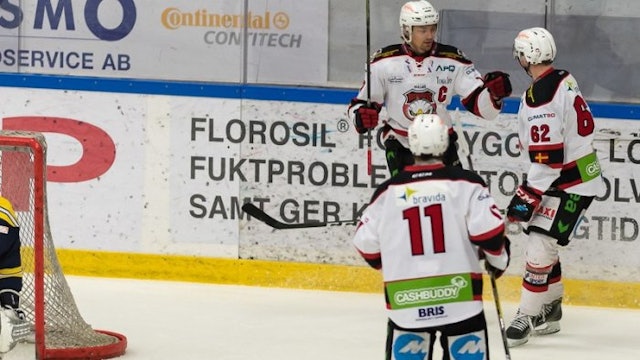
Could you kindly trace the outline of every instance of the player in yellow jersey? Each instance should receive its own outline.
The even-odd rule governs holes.
[[[21,245],[17,217],[10,201],[0,195],[0,354],[12,349],[18,341],[23,339],[30,333],[30,325],[25,319],[25,313],[19,308],[20,302],[20,292],[22,288],[22,282]]]

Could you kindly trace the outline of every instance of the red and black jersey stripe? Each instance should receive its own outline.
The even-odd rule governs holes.
[[[544,145],[530,145],[528,150],[529,158],[532,163],[536,163],[548,165],[549,167],[558,169],[562,168],[564,160],[564,146],[562,142],[558,144]]]

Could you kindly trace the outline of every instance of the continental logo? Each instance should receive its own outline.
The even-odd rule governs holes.
[[[260,30],[268,30],[273,29],[280,30],[284,30],[288,28],[290,24],[290,18],[288,14],[284,12],[277,12],[273,13],[269,11],[262,13],[257,13],[249,12],[246,14],[210,13],[205,9],[201,9],[194,11],[183,11],[179,8],[171,7],[165,9],[162,13],[161,18],[161,22],[164,28],[171,30],[187,27],[214,28],[231,29],[240,29],[245,28]]]

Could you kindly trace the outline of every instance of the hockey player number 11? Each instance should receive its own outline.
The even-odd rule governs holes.
[[[412,254],[413,256],[425,255],[422,231],[421,216],[420,212],[421,208],[417,206],[403,210],[403,219],[407,220],[409,228]],[[430,218],[433,249],[434,253],[441,253],[446,252],[444,238],[444,229],[442,211],[442,204],[435,204],[423,208],[424,212],[424,216]]]

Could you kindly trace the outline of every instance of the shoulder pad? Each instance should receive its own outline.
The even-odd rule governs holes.
[[[434,56],[452,59],[464,63],[471,63],[471,62],[462,51],[455,47],[450,45],[443,44],[437,43],[437,47]]]
[[[563,80],[570,75],[568,71],[564,70],[553,70],[553,71],[532,84],[527,90],[526,95],[526,102],[529,107],[535,107],[543,105],[550,102],[553,98]]]
[[[391,45],[380,49],[375,52],[372,56],[372,61],[377,61],[381,59],[386,58],[402,55],[404,55],[401,44],[394,44],[396,45]]]
[[[456,166],[449,166],[445,168],[446,170],[446,178],[453,180],[463,180],[467,182],[474,183],[487,188],[487,185],[483,178],[475,172]]]
[[[16,214],[10,201],[4,197],[0,196],[0,220],[3,220],[13,227],[18,226]]]

